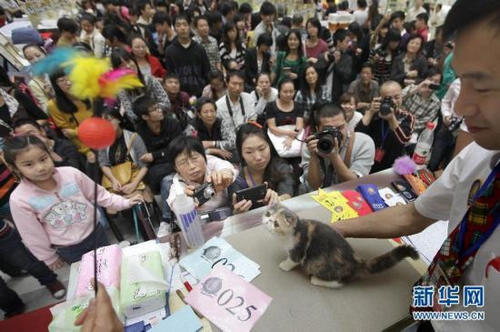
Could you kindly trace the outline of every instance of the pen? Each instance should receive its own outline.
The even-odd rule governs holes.
[[[184,304],[188,305],[185,300],[184,295],[180,289],[178,289],[177,288],[176,293],[182,301]],[[205,317],[200,313],[194,308],[192,308],[195,314],[201,319],[202,319]]]

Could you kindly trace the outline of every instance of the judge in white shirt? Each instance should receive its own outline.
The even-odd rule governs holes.
[[[500,40],[498,36],[500,29],[500,2],[496,0],[458,0],[449,12],[445,23],[444,34],[447,38],[454,35],[456,44],[453,62],[453,66],[462,83],[460,94],[454,106],[455,112],[463,118],[474,141],[461,152],[448,166],[440,177],[413,203],[383,210],[360,218],[337,222],[333,226],[347,237],[393,238],[418,233],[438,220],[449,220],[448,234],[452,232],[462,220],[467,211],[476,191],[484,182],[500,159],[500,61]],[[458,305],[453,305],[448,310],[463,312],[484,311],[485,315],[484,320],[468,321],[430,321],[435,331],[498,331],[500,327],[500,270],[497,265],[500,258],[500,227],[490,226],[490,235],[479,248],[472,262],[465,270],[459,281],[460,286],[467,285],[484,286],[484,306],[480,307],[472,306],[464,307],[462,300]],[[494,196],[498,194],[498,186],[492,188]],[[494,219],[494,212],[490,210],[486,212]]]
[[[244,74],[240,71],[230,71],[227,76],[227,91],[226,95],[219,99],[216,103],[218,114],[222,121],[221,128],[223,138],[224,136],[230,143],[232,145],[225,148],[229,150],[235,149],[235,145],[236,131],[239,126],[251,120],[256,120],[257,114],[255,108],[254,100],[249,93],[243,92],[244,88]]]

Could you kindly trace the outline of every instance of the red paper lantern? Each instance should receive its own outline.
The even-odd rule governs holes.
[[[115,130],[112,124],[108,121],[102,118],[96,117],[92,117],[85,120],[79,125],[78,130],[78,137],[80,141],[90,148],[98,150],[106,148],[112,145],[115,140]]]

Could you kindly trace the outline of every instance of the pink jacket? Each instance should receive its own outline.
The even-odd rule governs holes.
[[[37,258],[48,264],[54,263],[57,259],[56,250],[50,245],[67,246],[79,243],[93,232],[93,204],[94,182],[87,176],[77,169],[70,167],[55,168],[54,177],[57,183],[57,190],[48,192],[24,178],[11,195],[9,203],[13,218],[24,243]],[[132,206],[130,200],[108,192],[102,187],[98,185],[98,194],[97,201],[100,206],[112,208],[116,210],[123,210]]]

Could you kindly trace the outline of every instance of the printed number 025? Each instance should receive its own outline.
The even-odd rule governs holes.
[[[221,306],[225,306],[233,300],[234,293],[232,289],[227,289],[222,292],[219,296],[217,300],[217,304]],[[245,301],[241,296],[234,297],[234,301],[235,299],[236,303],[231,304],[231,306],[224,309],[233,315],[237,314],[232,310],[244,305]],[[252,314],[252,310],[258,310],[254,305],[250,305],[245,308],[246,313],[246,317],[237,316],[237,319],[244,322],[250,319]],[[227,299],[223,299],[224,296]]]

